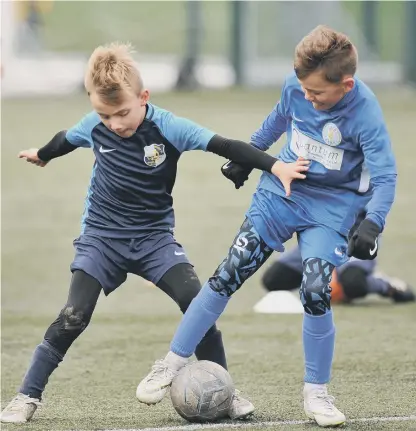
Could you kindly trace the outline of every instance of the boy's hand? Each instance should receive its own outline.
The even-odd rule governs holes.
[[[275,176],[279,178],[285,190],[287,198],[291,194],[291,190],[290,186],[292,181],[295,179],[305,179],[306,175],[302,173],[308,171],[310,161],[303,159],[301,156],[296,162],[288,163],[283,162],[279,160],[273,166],[271,171]]]
[[[234,183],[236,189],[238,189],[244,185],[244,183],[248,178],[252,170],[251,168],[247,168],[242,165],[237,163],[230,160],[221,167],[221,171],[224,176],[228,179]]]
[[[378,251],[378,238],[380,233],[380,229],[377,224],[368,219],[364,219],[349,240],[347,254],[361,260],[372,260],[376,258]]]
[[[44,167],[49,162],[45,162],[38,158],[38,149],[34,148],[31,149],[25,150],[24,150],[19,153],[18,157],[26,159],[27,162],[34,164],[40,167]]]

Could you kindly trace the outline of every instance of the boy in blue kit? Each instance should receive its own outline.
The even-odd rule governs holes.
[[[57,318],[48,329],[41,344],[36,347],[29,367],[17,395],[1,413],[0,422],[24,423],[30,420],[41,401],[43,392],[50,376],[57,367],[74,341],[88,326],[101,291],[107,296],[125,281],[128,273],[137,274],[152,282],[173,299],[183,313],[201,288],[199,280],[182,247],[173,237],[174,217],[171,194],[175,181],[178,161],[182,152],[197,149],[212,152],[235,161],[278,175],[285,184],[296,178],[304,178],[307,162],[297,161],[288,165],[243,142],[224,138],[186,119],[178,117],[149,103],[149,92],[145,89],[139,72],[134,62],[128,45],[114,44],[97,48],[90,57],[85,78],[85,86],[94,110],[68,131],[60,131],[44,148],[22,151],[18,157],[43,168],[51,160],[69,153],[80,147],[90,147],[96,156],[83,214],[81,235],[74,242],[76,253],[70,268],[73,274],[67,301]],[[198,359],[211,360],[227,368],[221,333],[213,323],[195,349]],[[244,418],[254,410],[252,403],[235,394],[229,412],[230,418]],[[158,371],[162,368],[157,363],[153,370]]]
[[[291,190],[269,174],[263,174],[245,219],[230,248],[227,256],[190,305],[172,341],[168,355],[163,360],[164,370],[150,380],[146,377],[139,385],[137,392],[139,400],[159,402],[176,371],[185,365],[203,336],[223,312],[230,298],[252,274],[258,270],[274,250],[284,251],[283,244],[296,233],[304,266],[300,295],[304,307],[303,340],[305,361],[304,408],[306,415],[323,427],[345,423],[345,415],[334,406],[334,398],[328,394],[327,385],[330,379],[335,340],[335,330],[330,302],[331,290],[329,286],[334,268],[344,264],[350,255],[360,259],[375,259],[378,248],[378,237],[384,227],[386,217],[394,200],[396,180],[396,167],[381,110],[375,96],[367,86],[355,76],[358,53],[348,37],[325,26],[319,26],[304,38],[296,47],[293,73],[286,79],[280,101],[252,137],[250,144],[265,151],[286,131],[287,142],[277,158],[289,164],[303,158],[311,161],[305,180],[292,182]],[[251,169],[227,162],[222,172],[239,186]],[[367,214],[348,242],[347,236],[357,217],[367,204]]]

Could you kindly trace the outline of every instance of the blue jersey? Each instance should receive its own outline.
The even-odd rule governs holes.
[[[312,103],[307,101],[294,72],[287,79],[283,88],[280,101],[266,119],[258,131],[253,134],[251,141],[253,145],[265,151],[286,131],[288,140],[278,156],[283,162],[293,162],[302,157],[311,161],[306,179],[292,182],[290,199],[306,210],[315,221],[346,235],[353,224],[357,215],[368,202],[367,217],[383,229],[386,217],[394,199],[396,179],[396,168],[389,137],[380,107],[374,94],[363,82],[356,78],[354,88],[331,109],[323,111],[314,109]],[[263,173],[258,187],[266,189],[281,196],[285,196],[285,192],[280,180],[268,173]]]
[[[175,182],[178,159],[183,151],[196,149],[205,150],[214,133],[186,119],[175,116],[170,112],[148,103],[145,119],[131,138],[121,138],[105,126],[96,112],[92,112],[84,117],[81,121],[67,132],[66,137],[71,144],[82,147],[91,147],[96,156],[86,200],[82,223],[82,232],[109,238],[134,238],[147,235],[153,231],[171,231],[174,226],[174,216],[171,193]]]

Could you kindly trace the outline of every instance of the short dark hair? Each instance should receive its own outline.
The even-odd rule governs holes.
[[[312,73],[321,70],[324,74],[325,78],[328,82],[335,83],[340,83],[345,75],[355,75],[357,67],[358,57],[356,48],[347,36],[324,25],[320,25],[303,38],[297,46],[295,52],[294,68],[298,79],[304,79]]]

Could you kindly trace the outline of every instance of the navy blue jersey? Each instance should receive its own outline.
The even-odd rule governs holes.
[[[133,136],[129,138],[121,138],[105,126],[96,112],[91,112],[66,133],[66,138],[72,145],[83,147],[91,147],[96,158],[86,199],[84,213],[82,219],[82,233],[96,234],[103,237],[114,238],[134,238],[147,235],[153,231],[168,231],[174,229],[174,216],[171,193],[175,182],[178,159],[183,151],[196,149],[205,150],[214,133],[186,119],[175,116],[170,112],[148,103],[146,117]]]
[[[354,87],[339,103],[329,110],[317,110],[306,99],[296,75],[292,73],[285,82],[280,101],[263,123],[259,130],[253,134],[251,143],[259,149],[266,150],[286,131],[287,140],[278,157],[285,162],[294,162],[299,156],[311,161],[305,180],[294,181],[291,186],[292,193],[289,198],[305,209],[316,222],[326,225],[346,235],[353,224],[358,214],[368,202],[367,217],[383,228],[387,214],[393,201],[396,181],[396,165],[381,109],[374,94],[363,82],[356,78]],[[268,173],[264,173],[258,186],[285,197],[285,191],[280,181]]]

